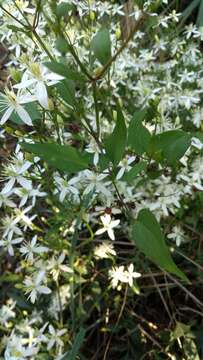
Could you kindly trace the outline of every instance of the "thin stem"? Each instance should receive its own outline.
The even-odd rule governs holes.
[[[189,297],[199,306],[200,306],[202,310],[203,307],[203,303],[194,295],[183,285],[171,275],[168,273],[165,274],[180,287],[188,296]]]
[[[176,249],[174,249],[175,252],[180,255],[191,263],[195,265],[196,267],[202,271],[203,271],[203,267],[200,265],[195,261],[190,258],[183,253]]]
[[[99,113],[98,103],[97,94],[97,86],[95,82],[93,82],[92,87],[93,92],[93,96],[95,108],[96,121],[97,131],[97,135],[99,139],[100,137],[100,128]]]
[[[114,329],[116,329],[119,323],[121,318],[126,304],[128,288],[128,284],[127,283],[125,290],[123,302],[117,319],[116,323],[114,327]],[[112,332],[106,347],[104,355],[103,360],[106,360],[108,351],[110,346],[111,341],[113,336],[113,329]]]
[[[60,289],[58,279],[56,282],[57,292],[59,304],[59,314],[61,328],[63,325],[63,312],[61,298],[60,293]]]
[[[155,340],[153,336],[152,338],[152,335],[147,332],[139,323],[138,326],[138,327],[143,334],[155,345],[161,350],[163,350],[161,346],[156,339]]]
[[[53,62],[54,58],[50,52],[47,48],[46,46],[43,42],[41,38],[38,34],[35,29],[32,29],[33,34],[36,38],[39,43],[48,56]]]
[[[90,75],[86,69],[86,68],[82,63],[79,58],[72,44],[71,43],[70,39],[67,33],[65,32],[66,37],[68,40],[69,45],[69,49],[76,62],[80,68],[83,73],[87,76],[89,80],[93,81],[94,80],[92,76]]]

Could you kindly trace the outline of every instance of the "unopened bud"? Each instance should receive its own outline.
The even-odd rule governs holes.
[[[95,12],[94,11],[90,11],[89,16],[92,21],[94,21],[96,16],[95,17]]]
[[[113,118],[116,122],[117,118],[117,111],[113,110]]]
[[[119,97],[118,102],[121,108],[123,107],[123,102],[121,98],[120,99]]]
[[[96,77],[99,76],[103,68],[102,67],[98,67],[95,71],[94,74]]]
[[[49,110],[52,110],[50,111],[54,110],[54,103],[53,102],[49,97],[48,102]]]
[[[121,31],[120,27],[118,28],[117,28],[115,33],[117,41],[118,40],[121,38]]]
[[[12,79],[17,83],[20,83],[21,81],[21,75],[20,71],[17,70],[13,68],[12,67],[9,71]]]

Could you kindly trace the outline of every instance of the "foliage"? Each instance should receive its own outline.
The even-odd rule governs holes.
[[[104,1],[6,0],[0,3],[0,38],[9,55],[3,65],[9,75],[0,95],[0,154],[2,163],[0,201],[1,206],[0,245],[1,272],[0,311],[0,359],[13,360],[130,359],[200,359],[202,355],[202,279],[203,259],[201,253],[202,240],[203,172],[203,150],[202,119],[203,89],[201,45],[203,40],[202,23],[202,1],[193,1],[178,14],[176,3],[165,0]],[[199,5],[199,10],[196,25],[188,22],[189,17]]]

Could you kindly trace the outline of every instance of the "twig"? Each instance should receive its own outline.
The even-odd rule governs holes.
[[[150,340],[151,340],[151,342],[155,345],[162,351],[163,351],[162,347],[156,339],[153,338],[155,337],[153,337],[139,324],[138,323],[138,327],[143,334]]]
[[[168,273],[166,273],[167,276],[182,289],[188,296],[189,297],[199,306],[200,306],[202,310],[203,307],[203,303],[194,295],[183,285],[171,275]]]
[[[124,310],[126,304],[127,294],[128,289],[128,285],[126,285],[124,297],[123,301],[118,317],[115,325],[114,328],[115,329],[118,325]],[[103,360],[106,360],[108,351],[110,346],[111,341],[113,336],[113,330],[112,333],[107,344],[104,355]]]

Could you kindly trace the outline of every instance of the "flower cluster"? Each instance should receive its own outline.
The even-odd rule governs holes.
[[[203,62],[200,46],[203,39],[203,30],[192,24],[186,26],[180,34],[174,34],[174,29],[182,16],[174,10],[167,13],[161,9],[167,5],[167,0],[158,1],[145,0],[142,7],[136,4],[128,15],[125,5],[111,1],[43,1],[5,0],[0,8],[0,39],[8,49],[10,54],[5,65],[8,72],[8,79],[4,90],[0,94],[0,141],[7,155],[2,164],[0,199],[1,211],[0,229],[1,233],[0,256],[6,281],[10,279],[12,286],[7,295],[3,294],[0,307],[0,317],[3,335],[0,341],[0,349],[6,360],[12,360],[60,358],[71,348],[75,334],[75,326],[80,327],[80,320],[85,322],[93,310],[101,311],[102,295],[104,283],[110,294],[127,286],[131,296],[137,296],[135,282],[146,269],[139,258],[122,254],[122,246],[130,245],[132,223],[142,209],[148,208],[166,226],[168,243],[176,247],[187,246],[189,237],[181,219],[203,190],[203,122]],[[119,159],[113,156],[108,146],[112,135],[119,131],[116,126],[122,109],[125,127],[129,130],[133,114],[138,110],[146,110],[146,117],[138,130],[142,147],[146,135],[152,137],[168,131],[179,130],[191,134],[191,140],[186,148],[181,142],[179,150],[181,154],[175,166],[161,158],[166,153],[141,152],[127,144]],[[93,48],[94,39],[105,23],[109,26],[110,56],[107,62],[103,60],[104,53],[97,47]],[[45,143],[58,146],[54,152],[40,150]],[[101,33],[100,46],[106,41],[106,33]],[[151,25],[151,34],[145,24],[145,16]],[[96,305],[90,296],[100,297]],[[119,144],[114,143],[113,151],[119,151]],[[37,143],[39,152],[30,151]],[[125,24],[127,16],[130,24]]]

